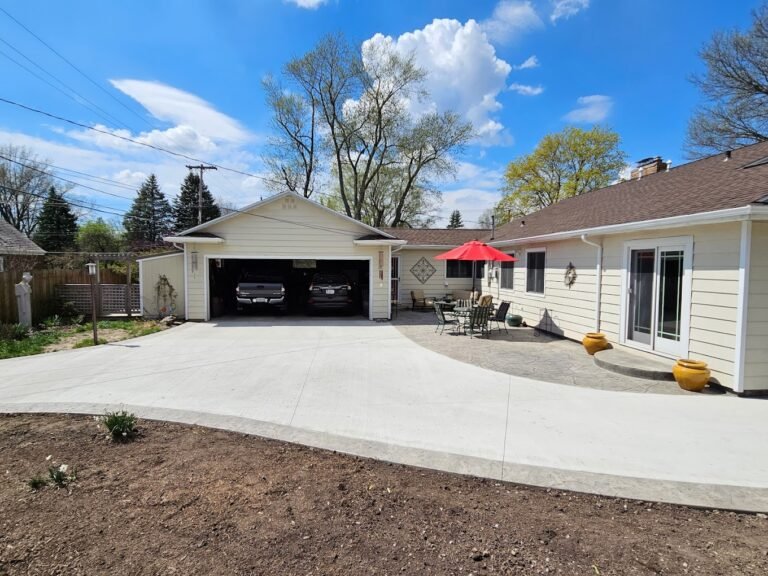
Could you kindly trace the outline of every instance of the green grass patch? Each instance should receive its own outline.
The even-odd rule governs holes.
[[[92,338],[87,338],[76,343],[73,347],[73,349],[77,349],[82,348],[94,346],[93,338],[91,337]]]
[[[20,340],[0,340],[0,359],[12,358],[42,353],[46,346],[57,342],[63,334],[59,331],[55,330],[40,330],[42,331],[31,332],[27,338]]]

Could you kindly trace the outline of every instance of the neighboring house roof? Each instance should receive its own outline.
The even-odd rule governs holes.
[[[491,232],[487,229],[471,229],[463,228],[449,229],[393,228],[382,228],[381,230],[396,237],[408,241],[407,246],[457,246],[469,241],[484,238]]]
[[[310,203],[314,206],[333,214],[342,219],[355,223],[374,234],[390,239],[394,238],[394,236],[327,207],[313,200],[305,198],[298,194],[290,192],[282,192],[263,200],[256,202],[241,209],[233,210],[219,217],[169,237],[174,239],[178,242],[180,238],[191,236],[206,237],[198,232],[200,231],[240,215],[247,212],[251,212],[260,207],[271,203],[288,196],[294,198],[298,201]],[[214,235],[208,234],[209,237],[215,237]]]
[[[45,251],[37,245],[25,235],[0,216],[0,255],[44,255]]]
[[[637,179],[626,181],[565,200],[531,214],[516,219],[498,228],[492,241],[497,242],[537,237],[560,233],[698,214],[768,203],[768,141],[733,150],[726,161],[727,154],[719,154]]]

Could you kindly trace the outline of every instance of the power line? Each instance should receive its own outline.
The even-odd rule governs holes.
[[[266,177],[202,160],[194,157],[145,142],[140,141],[91,126],[60,116],[8,99],[0,97],[0,101],[23,109],[32,112],[82,128],[138,145],[146,147],[184,159],[199,163],[209,164],[219,169],[262,180],[271,183],[282,184],[282,182],[274,181]]]
[[[64,94],[91,111],[97,113],[101,112],[115,122],[130,130],[130,127],[119,119],[105,110],[89,99],[78,92],[42,66],[27,56],[6,40],[0,38],[0,42],[3,43],[27,61],[60,84],[82,101],[82,102],[73,97],[69,94],[60,90]],[[1,53],[6,57],[31,74],[47,84],[57,89],[58,88],[4,53]]]
[[[47,171],[18,161],[0,154],[0,158],[18,165],[27,169],[36,171],[65,182],[99,193],[118,198],[126,200],[133,200],[133,198],[116,194],[91,187],[81,183],[77,182],[58,176]]]
[[[0,5],[0,10],[9,18],[22,28],[75,70],[92,84],[125,109],[150,127],[154,128],[150,122],[144,117],[140,115],[134,110],[117,98],[68,59],[64,56],[12,15]]]

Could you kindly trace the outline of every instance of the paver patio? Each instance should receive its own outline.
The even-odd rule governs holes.
[[[397,327],[385,323],[317,318],[305,321],[286,319],[247,319],[184,325],[152,336],[106,346],[0,361],[0,412],[49,411],[100,413],[107,407],[125,406],[144,417],[209,425],[404,463],[514,481],[644,499],[752,510],[768,510],[768,402],[727,396],[666,395],[605,390],[546,382],[484,369],[428,350],[403,335]]]

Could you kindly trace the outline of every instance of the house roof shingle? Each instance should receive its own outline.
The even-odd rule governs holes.
[[[765,203],[768,195],[768,141],[733,150],[729,159],[725,161],[725,153],[712,156],[634,180],[626,181],[565,200],[536,212],[514,220],[496,229],[494,241],[512,240],[607,226],[742,207],[756,203]]]
[[[0,216],[0,255],[44,255],[45,251],[4,219]]]
[[[449,229],[429,229],[407,228],[381,228],[382,231],[390,234],[399,239],[406,240],[408,245],[443,246],[457,246],[469,241],[481,239],[489,234],[489,229],[469,229],[465,228]]]

